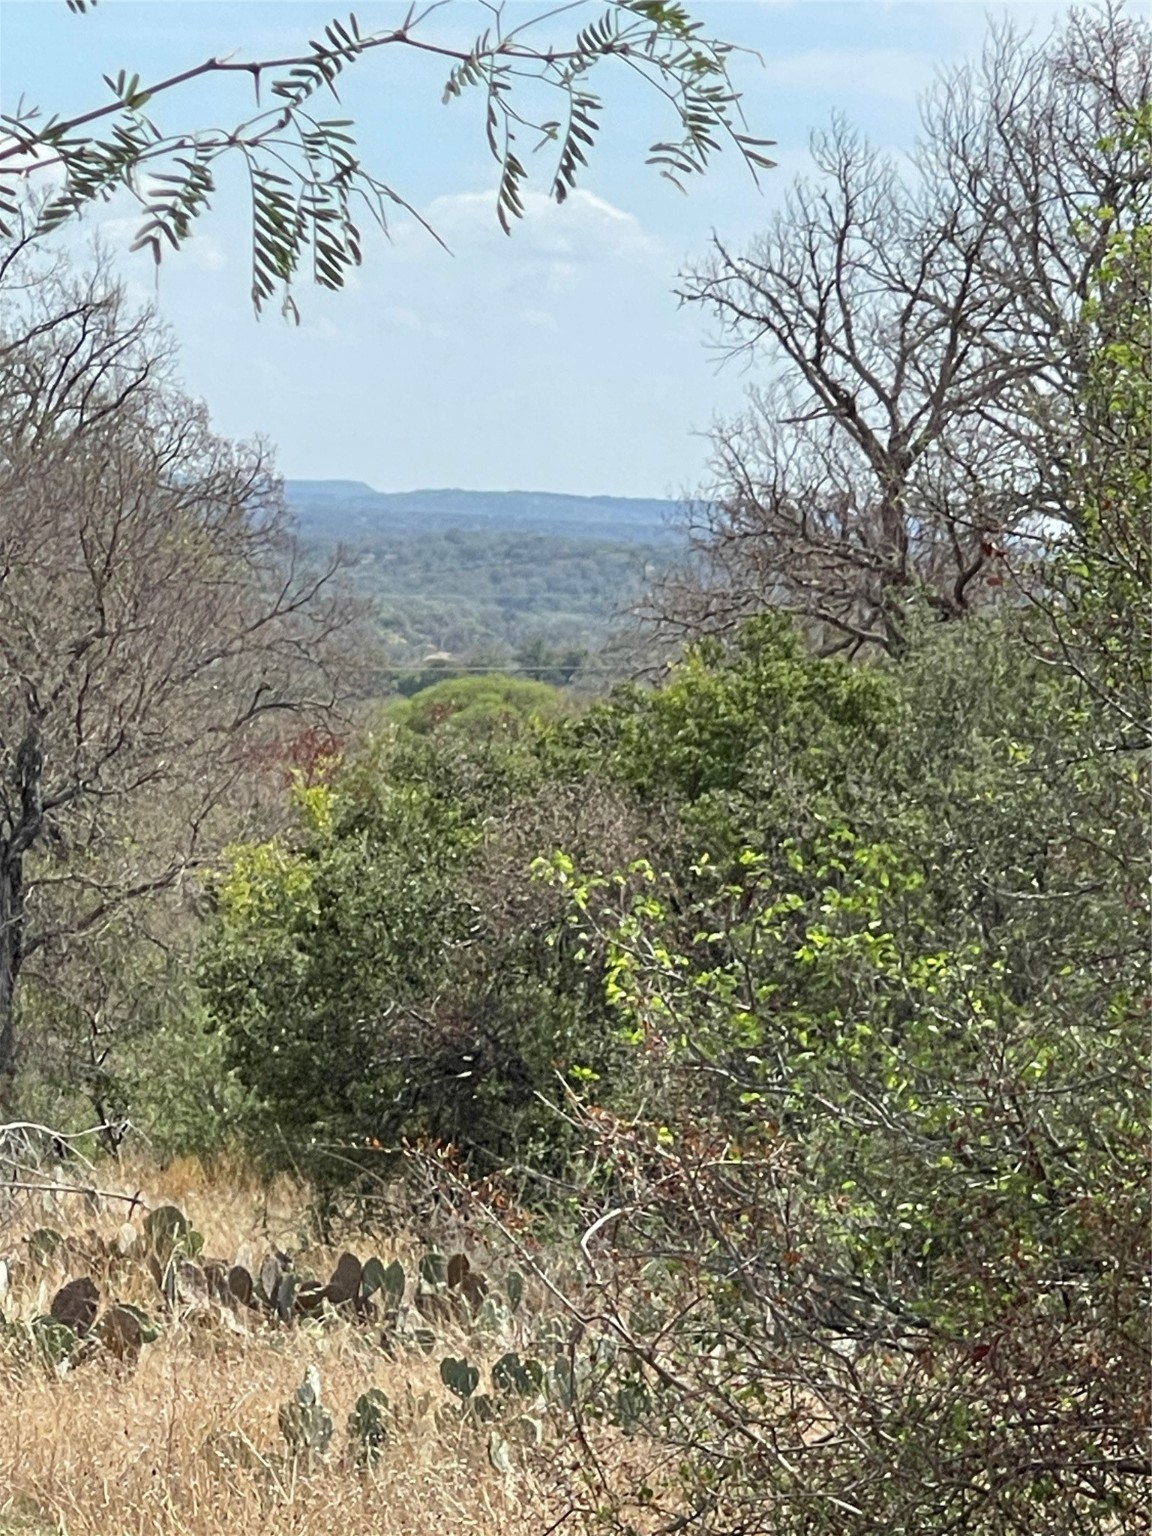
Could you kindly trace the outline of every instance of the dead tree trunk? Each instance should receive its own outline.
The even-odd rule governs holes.
[[[25,896],[24,889],[24,857],[42,833],[44,822],[42,781],[43,769],[39,714],[34,698],[28,698],[30,721],[15,757],[15,802],[7,806],[5,834],[0,840],[0,1107],[10,1096],[18,1058],[15,1012],[16,988],[24,953]]]

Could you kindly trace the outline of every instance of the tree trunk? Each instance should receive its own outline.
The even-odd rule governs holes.
[[[0,840],[0,1108],[12,1100],[17,1063],[17,1043],[15,1013],[17,984],[24,954],[25,897],[23,872],[24,856],[41,835],[44,825],[43,788],[43,759],[40,736],[41,712],[32,696],[28,699],[30,719],[15,759],[16,800],[19,808],[8,836]]]
[[[8,1105],[11,1098],[16,1066],[15,996],[22,957],[23,937],[24,899],[22,870],[23,858],[21,852],[13,855],[10,841],[0,846],[0,1108]]]

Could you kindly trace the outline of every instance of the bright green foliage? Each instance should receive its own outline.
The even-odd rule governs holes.
[[[545,683],[528,681],[498,673],[451,679],[425,688],[408,700],[392,705],[389,716],[401,728],[425,736],[448,728],[479,739],[517,733],[534,717],[550,718],[561,715],[567,707],[560,691]]]
[[[892,718],[891,689],[883,673],[853,666],[839,659],[811,659],[786,619],[767,614],[745,624],[728,647],[713,638],[694,646],[658,692],[624,688],[577,723],[571,733],[586,761],[625,783],[644,801],[670,799],[689,809],[694,819],[704,821],[713,802],[723,805],[725,796],[761,793],[765,787],[803,799],[842,781],[845,764],[853,755],[878,744]]]
[[[582,969],[549,945],[546,921],[510,921],[502,909],[508,878],[527,886],[527,860],[511,852],[512,872],[485,873],[498,835],[497,814],[535,783],[539,773],[515,742],[458,737],[427,742],[405,735],[383,742],[346,767],[333,785],[299,793],[300,826],[295,839],[236,849],[217,889],[218,917],[202,956],[201,979],[214,1021],[225,1034],[228,1062],[262,1107],[249,1118],[249,1131],[273,1163],[304,1167],[336,1184],[392,1167],[385,1153],[403,1136],[440,1137],[492,1164],[548,1165],[566,1132],[539,1100],[570,1060],[599,1059],[593,1019],[605,1013]]]
[[[1124,221],[1111,234],[1083,320],[1091,353],[1086,384],[1079,403],[1080,453],[1070,472],[1071,534],[1062,542],[1053,576],[1056,592],[1047,616],[1060,660],[1073,670],[1104,706],[1114,745],[1125,755],[1148,747],[1152,688],[1152,312],[1152,104],[1120,128],[1118,136],[1147,162],[1148,174]]]
[[[928,631],[901,663],[869,674],[791,660],[796,709],[754,642],[695,657],[658,697],[634,697],[632,719],[600,737],[650,798],[669,785],[685,856],[588,875],[561,853],[539,867],[571,900],[571,926],[587,952],[606,948],[606,991],[635,1047],[649,1111],[615,1129],[614,1154],[627,1217],[613,1224],[615,1284],[626,1271],[649,1300],[629,1318],[630,1339],[601,1410],[679,1444],[702,1529],[729,1530],[718,1511],[772,1507],[772,1530],[1031,1532],[1074,1505],[1073,1530],[1125,1506],[1127,1479],[1140,1461],[1128,1406],[1141,1368],[1143,1243],[1146,1230],[1146,862],[1110,761],[1081,750],[1096,728],[1079,679],[1045,665],[1019,624],[984,621],[966,631]],[[683,1386],[658,1402],[642,1396],[635,1369],[659,1360]],[[1071,1457],[1090,1469],[1076,1490],[1034,1469]],[[821,1436],[817,1401],[854,1432],[842,1441]],[[673,1255],[664,1292],[653,1280],[652,1251]]]
[[[295,849],[278,842],[238,849],[217,891],[220,919],[215,938],[204,957],[201,976],[215,1016],[226,1032],[230,1058],[240,1076],[267,1104],[266,1138],[282,1135],[285,1154],[305,1143],[339,1158],[393,1135],[406,1088],[418,1021],[410,1014],[436,996],[442,952],[467,940],[471,916],[459,890],[459,869],[474,835],[429,787],[389,784],[365,767],[344,788],[311,790],[301,801],[302,834]]]

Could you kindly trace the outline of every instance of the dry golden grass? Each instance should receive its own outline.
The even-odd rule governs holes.
[[[464,1424],[438,1376],[439,1353],[385,1355],[372,1329],[333,1319],[282,1330],[251,1313],[232,1316],[215,1306],[165,1316],[163,1335],[145,1348],[134,1372],[101,1355],[58,1380],[43,1365],[0,1353],[0,1536],[234,1536],[238,1534],[441,1536],[479,1532],[494,1536],[539,1536],[563,1511],[541,1486],[551,1457],[539,1456],[536,1471],[517,1465],[509,1475],[489,1462],[486,1432]],[[187,1162],[158,1173],[143,1168],[122,1170],[117,1187],[143,1190],[147,1204],[178,1203],[206,1237],[205,1253],[231,1256],[247,1242],[257,1254],[277,1240],[299,1249],[300,1195],[286,1184],[267,1192],[242,1176],[206,1178],[200,1166]],[[160,1309],[140,1259],[62,1257],[42,1266],[19,1260],[28,1230],[47,1223],[68,1235],[89,1230],[114,1238],[129,1208],[108,1202],[94,1215],[75,1195],[56,1200],[35,1198],[0,1229],[0,1253],[17,1256],[5,1310],[10,1320],[40,1313],[64,1279],[89,1272],[104,1295]],[[308,1472],[288,1460],[278,1426],[278,1406],[292,1396],[309,1364],[317,1365],[336,1428],[328,1462]],[[397,1421],[378,1468],[361,1473],[344,1456],[344,1425],[356,1396],[371,1386],[382,1387],[394,1406]],[[321,1273],[331,1254],[319,1248],[307,1256]],[[387,1258],[398,1245],[383,1242],[370,1245]]]

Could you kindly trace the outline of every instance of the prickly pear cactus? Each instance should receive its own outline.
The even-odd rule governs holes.
[[[500,1417],[500,1406],[490,1395],[477,1393],[468,1398],[465,1404],[465,1417],[474,1425],[492,1423]]]
[[[74,1353],[79,1343],[78,1337],[74,1330],[67,1324],[46,1315],[35,1317],[29,1326],[33,1341],[42,1362],[51,1374],[61,1378],[67,1374],[71,1367]]]
[[[393,1313],[398,1311],[403,1302],[407,1281],[403,1265],[397,1260],[393,1260],[387,1267],[382,1269],[379,1287],[384,1305]]]
[[[327,1452],[333,1432],[333,1420],[330,1411],[322,1404],[319,1372],[314,1365],[309,1365],[303,1381],[291,1400],[281,1405],[278,1418],[280,1430],[287,1444],[290,1456],[301,1459],[310,1465],[322,1459]]]
[[[483,1295],[478,1305],[473,1311],[472,1321],[479,1330],[496,1334],[504,1333],[512,1324],[512,1314],[497,1295]]]
[[[488,1455],[491,1465],[506,1477],[510,1479],[514,1474],[514,1467],[507,1442],[504,1437],[494,1430],[490,1434],[488,1440]]]
[[[144,1237],[150,1249],[162,1263],[167,1263],[178,1250],[183,1256],[192,1257],[201,1250],[203,1241],[199,1233],[194,1232],[188,1219],[180,1209],[172,1205],[164,1205],[148,1212],[142,1223]]]
[[[357,1311],[362,1318],[380,1317],[383,1327],[380,1343],[390,1352],[396,1341],[396,1333],[403,1305],[407,1278],[402,1264],[394,1259],[386,1268],[378,1257],[372,1257],[365,1264],[361,1275],[359,1296],[356,1305]],[[379,1308],[373,1298],[379,1297]]]
[[[427,1322],[436,1325],[451,1323],[455,1318],[454,1302],[448,1288],[448,1261],[445,1255],[437,1250],[431,1248],[421,1258],[414,1302],[416,1309]]]
[[[480,1375],[479,1369],[465,1361],[452,1357],[448,1357],[441,1361],[440,1368],[441,1379],[450,1390],[464,1402],[471,1397],[479,1383]]]
[[[34,1230],[26,1240],[30,1259],[34,1264],[47,1264],[64,1246],[65,1239],[57,1230],[45,1227]]]
[[[436,1334],[432,1329],[418,1326],[412,1330],[411,1337],[412,1345],[425,1355],[429,1355],[435,1347],[436,1341]]]
[[[276,1313],[282,1323],[288,1323],[292,1320],[293,1309],[299,1282],[296,1274],[292,1270],[282,1274],[276,1288],[274,1303]]]
[[[142,1346],[156,1341],[161,1331],[160,1327],[145,1311],[130,1303],[118,1301],[109,1315],[124,1314],[134,1319],[139,1329],[139,1341]]]
[[[237,1264],[228,1269],[226,1280],[228,1292],[239,1305],[246,1307],[255,1306],[255,1286],[250,1272],[245,1266]]]
[[[324,1302],[328,1299],[327,1288],[314,1279],[301,1279],[298,1284],[292,1302],[296,1314],[306,1316],[317,1315],[323,1312]]]
[[[204,1243],[202,1235],[193,1229],[184,1213],[174,1205],[164,1205],[149,1211],[142,1220],[143,1240],[148,1267],[159,1290],[170,1307],[180,1305],[197,1306],[206,1292],[200,1267],[193,1262],[202,1251]]]
[[[363,1267],[358,1257],[350,1252],[346,1252],[341,1255],[336,1267],[325,1288],[326,1298],[333,1306],[340,1306],[355,1301],[360,1293],[363,1273]]]
[[[638,1374],[628,1374],[623,1380],[616,1393],[614,1407],[614,1418],[626,1435],[632,1435],[641,1427],[652,1411],[652,1397],[647,1383]]]
[[[387,1440],[387,1417],[390,1411],[389,1398],[380,1388],[373,1387],[358,1397],[347,1426],[353,1461],[359,1468],[373,1468],[379,1460]]]
[[[275,1308],[278,1289],[284,1276],[292,1271],[292,1261],[289,1255],[275,1251],[265,1256],[255,1280],[255,1290],[258,1297],[269,1308]]]
[[[504,1290],[511,1312],[515,1313],[519,1308],[523,1297],[524,1283],[522,1275],[514,1270],[508,1272],[504,1278]]]
[[[109,1354],[123,1366],[131,1369],[136,1365],[144,1342],[142,1323],[135,1311],[116,1305],[98,1323],[97,1331],[100,1341]]]
[[[448,1284],[448,1260],[443,1253],[435,1249],[429,1249],[420,1260],[419,1269],[420,1284],[432,1291],[444,1291]]]
[[[566,1358],[560,1357],[553,1363],[548,1382],[550,1392],[563,1408],[570,1410],[576,1402],[578,1380],[571,1362]]]
[[[50,1315],[53,1320],[68,1327],[78,1337],[83,1338],[88,1334],[99,1312],[100,1294],[96,1284],[88,1277],[81,1277],[68,1282],[54,1294],[50,1308]]]
[[[361,1272],[359,1294],[360,1300],[365,1303],[370,1302],[375,1295],[383,1289],[384,1284],[385,1268],[381,1261],[378,1257],[372,1256],[364,1264]]]
[[[544,1370],[540,1362],[534,1359],[523,1360],[516,1352],[508,1352],[495,1362],[491,1371],[493,1386],[499,1392],[524,1398],[531,1398],[538,1394],[544,1382]]]

